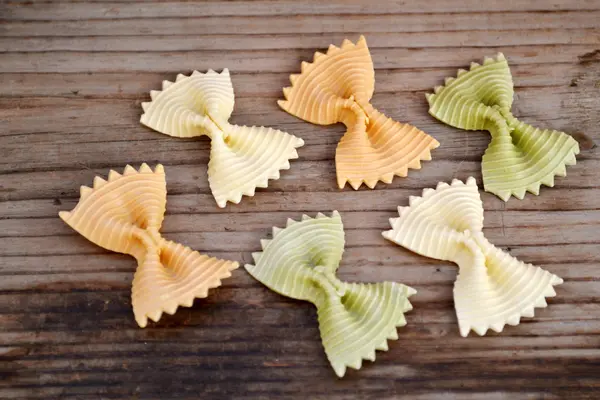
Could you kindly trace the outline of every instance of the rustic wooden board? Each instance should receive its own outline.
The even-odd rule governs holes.
[[[283,398],[539,399],[600,398],[600,154],[594,144],[600,140],[600,0],[462,1],[238,1],[63,2],[51,1],[0,1],[0,398],[50,399]],[[208,298],[140,330],[131,312],[130,284],[136,263],[128,257],[102,251],[59,221],[57,211],[71,208],[77,202],[79,185],[91,183],[92,176],[146,161],[166,165],[169,193],[164,235],[212,255],[248,262],[271,227],[309,212],[340,210],[347,229],[347,249],[339,275],[345,279],[366,281],[397,280],[419,289],[399,340],[360,371],[350,371],[342,381],[336,378],[321,349],[314,307],[271,293],[240,269]],[[459,68],[501,50],[509,57],[517,88],[514,113],[526,122],[572,132],[582,145],[580,160],[553,188],[542,188],[541,196],[505,202],[484,193],[487,238],[523,260],[540,265],[566,279],[548,308],[502,333],[460,338],[452,303],[456,266],[419,257],[380,238],[397,205],[407,205],[407,198],[438,182],[473,175],[480,181],[480,159],[489,139],[485,133],[457,131],[430,118],[423,94]],[[343,126],[317,127],[295,119],[275,106],[289,73],[298,71],[300,61],[346,37],[356,40],[361,32],[366,35],[375,61],[377,86],[373,104],[397,120],[413,122],[443,143],[421,170],[372,190],[336,189],[333,157]],[[217,209],[206,180],[208,140],[175,140],[152,132],[139,124],[140,104],[161,81],[192,69],[231,68],[237,99],[233,122],[266,125],[290,131],[306,140],[299,157],[278,181],[239,204]]]

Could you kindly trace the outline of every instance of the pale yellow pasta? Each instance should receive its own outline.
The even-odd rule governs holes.
[[[534,317],[534,307],[546,307],[546,297],[556,296],[553,286],[563,282],[561,278],[533,265],[523,263],[490,243],[483,235],[483,206],[474,178],[469,178],[466,184],[456,179],[451,184],[439,183],[436,189],[424,188],[422,197],[410,197],[409,207],[399,207],[400,217],[389,220],[393,229],[382,233],[385,238],[424,256],[454,262],[460,267],[454,287],[454,301],[461,335],[466,337],[471,329],[483,336],[489,328],[499,333],[506,324],[518,325],[521,317]]]
[[[144,111],[140,119],[141,123],[159,132],[174,137],[187,138],[205,135],[211,139],[210,161],[208,167],[208,177],[211,190],[219,207],[225,207],[227,202],[239,203],[243,195],[253,196],[257,187],[266,188],[269,180],[279,178],[281,170],[290,168],[289,160],[299,158],[296,149],[305,143],[301,139],[280,130],[264,127],[231,125],[228,121],[234,106],[234,94],[228,69],[219,74],[211,70],[204,74],[195,71],[191,76],[178,75],[176,82],[163,81],[163,91],[151,91],[152,102],[142,103]]]

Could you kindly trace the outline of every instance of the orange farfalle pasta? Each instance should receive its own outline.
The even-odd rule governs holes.
[[[281,100],[277,103],[288,113],[315,124],[326,125],[342,122],[348,128],[336,149],[336,161],[337,179],[339,188],[343,188],[347,181],[356,190],[364,183],[372,189],[379,180],[390,184],[394,175],[406,176],[409,168],[420,169],[420,160],[431,160],[430,151],[439,146],[438,141],[424,132],[411,125],[394,121],[375,109],[370,103],[375,83],[373,62],[365,39],[362,35],[356,45],[345,39],[341,48],[331,45],[327,54],[315,53],[313,63],[301,62],[301,74],[289,76],[292,86],[283,89],[286,100]]]
[[[107,181],[97,176],[94,180],[93,189],[82,185],[80,199],[74,210],[59,212],[61,219],[87,239],[101,247],[116,252],[132,255],[138,262],[132,285],[132,305],[135,318],[140,327],[146,327],[148,317],[156,322],[164,312],[173,315],[179,306],[191,307],[194,299],[206,297],[209,289],[220,286],[221,280],[231,276],[231,272],[240,265],[236,262],[209,257],[180,244],[164,239],[159,232],[166,208],[166,183],[164,169],[160,163],[153,171],[144,163],[139,171],[128,165],[122,175],[111,170]]]

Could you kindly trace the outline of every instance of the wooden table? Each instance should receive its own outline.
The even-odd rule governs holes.
[[[541,0],[501,2],[493,1],[405,0],[376,5],[375,1],[148,2],[2,2],[0,9],[0,370],[0,398],[149,399],[293,398],[532,399],[600,398],[600,154],[593,144],[600,138],[600,1]],[[79,185],[90,184],[95,175],[144,162],[165,164],[169,193],[164,235],[208,254],[247,263],[273,225],[283,226],[287,218],[339,209],[346,226],[347,248],[339,274],[343,279],[365,281],[397,280],[418,289],[407,324],[388,352],[379,352],[376,360],[338,380],[330,367],[321,346],[314,306],[272,293],[241,269],[208,297],[144,329],[138,328],[132,314],[129,291],[136,262],[130,257],[107,252],[86,241],[57,218],[57,211],[71,209],[79,198]],[[474,175],[481,183],[480,158],[490,139],[486,133],[460,131],[441,124],[428,115],[424,94],[460,68],[502,50],[509,59],[516,86],[514,113],[525,122],[571,132],[581,143],[582,153],[566,178],[557,179],[555,187],[506,203],[484,192],[486,237],[524,261],[535,263],[565,278],[548,308],[499,334],[460,338],[451,298],[456,266],[420,257],[388,242],[379,235],[400,204],[439,182]],[[348,38],[356,40],[361,32],[367,36],[376,68],[375,106],[398,120],[411,122],[442,142],[422,169],[371,190],[337,190],[333,157],[344,126],[319,127],[301,121],[280,110],[276,104],[290,73],[298,71],[301,60],[311,60],[313,52]],[[148,92],[183,71],[230,68],[237,98],[233,123],[270,125],[302,137],[306,142],[292,168],[254,197],[219,210],[207,185],[208,140],[175,140],[139,125],[140,103],[149,99]]]

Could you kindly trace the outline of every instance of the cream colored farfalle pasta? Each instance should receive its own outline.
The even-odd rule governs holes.
[[[451,185],[439,183],[436,189],[424,188],[422,197],[410,197],[410,206],[398,208],[401,217],[390,219],[392,229],[382,233],[385,238],[424,256],[456,263],[460,268],[454,287],[454,302],[461,335],[466,337],[471,330],[483,336],[489,328],[499,333],[506,324],[518,325],[521,317],[534,317],[534,307],[547,307],[545,297],[556,296],[553,286],[563,283],[561,278],[533,265],[523,263],[490,243],[483,235],[483,206],[474,177],[465,183],[455,179]]]
[[[303,140],[280,130],[264,127],[231,125],[228,121],[234,108],[234,94],[229,72],[225,68],[220,74],[210,70],[205,75],[195,70],[190,76],[178,75],[175,82],[163,81],[162,91],[150,91],[152,102],[142,103],[144,112],[140,118],[141,123],[159,132],[173,137],[186,138],[205,135],[211,139],[210,161],[208,165],[208,177],[210,188],[219,207],[225,207],[227,202],[239,203],[243,195],[253,196],[257,187],[263,188],[267,187],[269,179],[279,179],[281,170],[290,168],[289,160],[299,158],[296,149],[304,144]]]
[[[273,228],[273,240],[261,240],[263,251],[252,254],[256,265],[245,265],[246,270],[255,278],[271,289],[285,296],[310,302],[316,305],[322,342],[328,358],[336,374],[340,377],[344,376],[347,366],[357,369],[361,368],[363,358],[374,362],[376,350],[388,350],[387,340],[397,340],[397,328],[406,325],[405,313],[413,308],[407,298],[417,292],[410,287],[394,282],[370,283],[348,283],[340,280],[335,276],[344,250],[344,232],[340,214],[334,211],[331,218],[319,213],[315,219],[303,215],[302,221],[288,220],[286,229]]]
[[[81,197],[75,208],[71,212],[63,211],[59,213],[61,219],[87,239],[99,246],[112,251],[131,255],[139,262],[132,282],[132,303],[135,319],[140,327],[146,327],[148,318],[158,322],[164,312],[173,315],[179,306],[191,307],[195,298],[207,297],[208,290],[219,286],[222,279],[232,276],[230,272],[240,265],[236,262],[209,257],[180,244],[164,239],[160,232],[166,208],[166,183],[164,169],[159,163],[153,171],[144,163],[139,170],[127,165],[122,174],[111,170],[106,180],[96,175],[93,187],[81,186]]]

